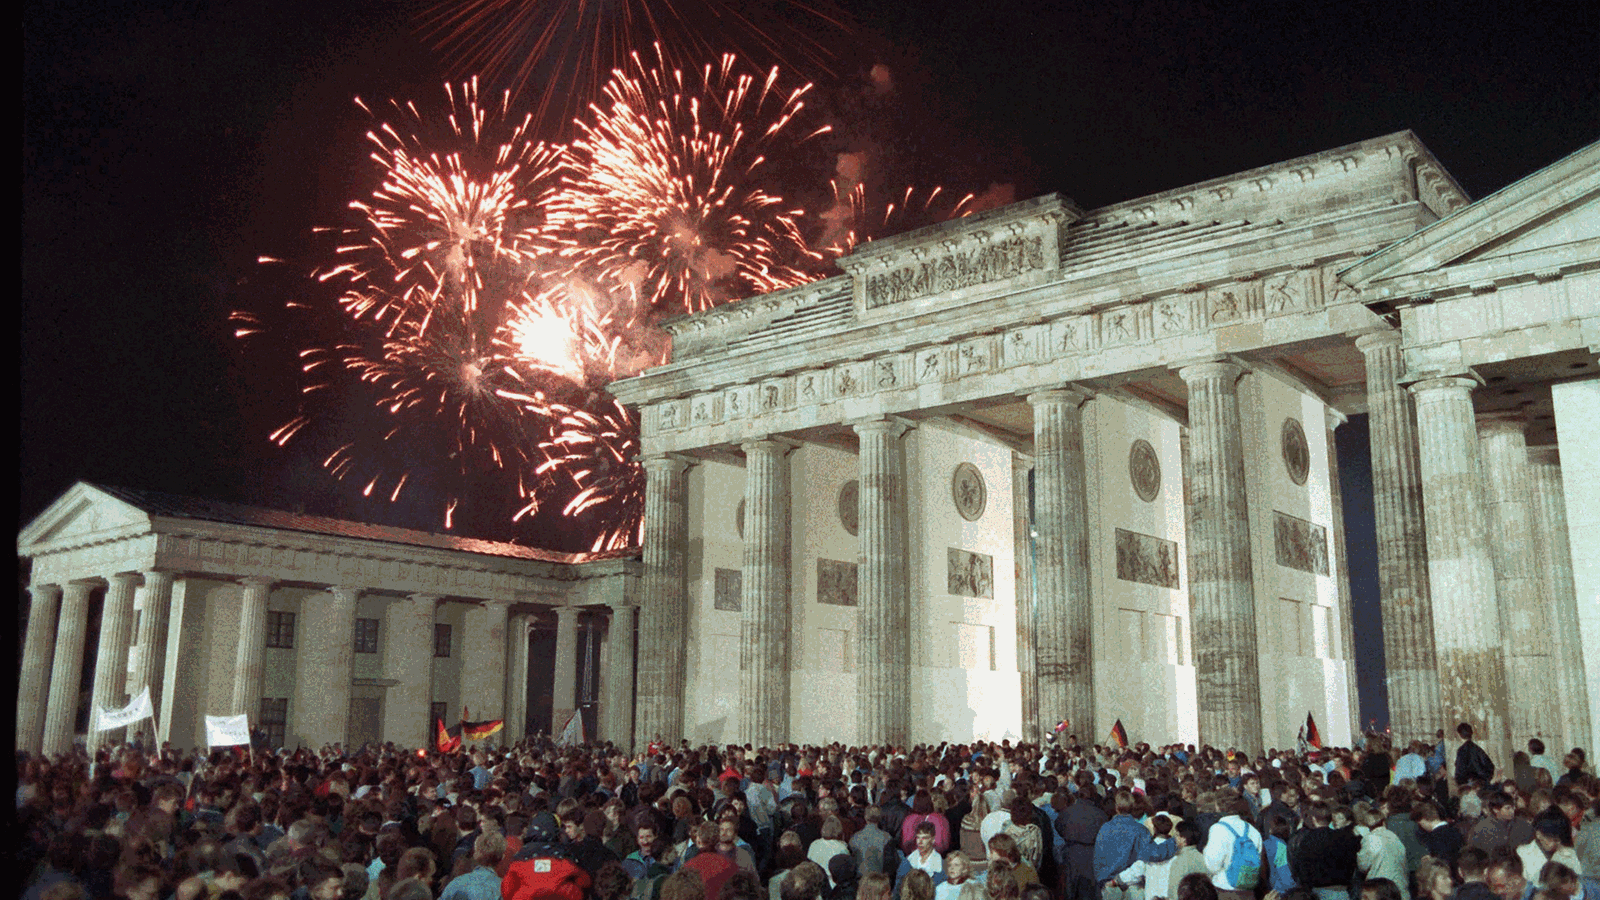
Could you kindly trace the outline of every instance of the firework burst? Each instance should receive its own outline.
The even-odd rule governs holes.
[[[631,54],[658,44],[667,48],[667,56],[680,60],[713,58],[728,49],[744,57],[831,76],[834,56],[830,49],[852,30],[844,11],[828,0],[675,0],[665,3],[652,0],[442,0],[427,7],[418,20],[424,37],[437,45],[451,64],[530,97],[534,118],[548,134],[564,129],[597,99],[613,70],[626,67]]]
[[[907,187],[893,199],[876,205],[869,201],[865,185],[858,181],[846,188],[836,178],[832,183],[835,201],[833,208],[821,217],[830,224],[824,240],[824,252],[831,257],[847,256],[861,244],[886,235],[899,234],[932,224],[971,215],[976,196],[972,194],[957,195],[938,186],[923,193],[912,187]]]
[[[575,487],[575,492],[567,492],[561,514],[573,518],[589,517],[595,524],[591,551],[616,550],[638,546],[642,537],[645,479],[642,467],[638,464],[639,426],[631,411],[608,395],[592,395],[586,405],[550,404],[543,410],[558,425],[551,438],[540,445],[547,459],[536,471],[544,479],[556,478]],[[537,497],[518,513],[519,517],[538,508]]]
[[[814,278],[824,256],[808,247],[801,225],[803,212],[770,189],[770,160],[828,130],[826,126],[802,133],[797,125],[808,89],[780,90],[777,68],[760,77],[741,71],[733,55],[689,73],[668,67],[658,48],[655,66],[634,55],[629,71],[616,71],[568,154],[573,174],[548,203],[549,224],[571,269],[636,296],[644,307],[695,312],[741,297],[792,286]]]

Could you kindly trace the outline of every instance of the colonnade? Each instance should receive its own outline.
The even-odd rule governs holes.
[[[169,653],[196,653],[198,648],[186,645],[181,622],[172,621],[173,589],[186,576],[152,569],[29,587],[31,598],[18,695],[16,748],[51,755],[68,752],[75,742],[80,701],[78,687],[86,664],[92,667],[94,688],[90,699],[89,746],[122,741],[124,729],[97,731],[95,717],[100,710],[119,708],[148,687],[159,722],[164,708]],[[436,612],[444,598],[431,594],[389,595],[354,586],[334,585],[298,603],[292,731],[315,742],[348,742],[355,666],[357,607],[363,597],[381,596],[386,603],[377,635],[382,654],[382,737],[403,746],[428,746],[431,742]],[[464,604],[460,690],[475,719],[504,718],[504,741],[527,732],[529,637],[541,613],[501,599]],[[276,582],[268,577],[237,579],[238,627],[225,676],[225,707],[200,710],[210,714],[246,714],[259,725],[267,652],[268,610]],[[633,647],[633,608],[614,607],[602,667],[601,730],[610,740],[631,741]],[[606,612],[606,606],[552,606],[555,628],[553,726],[559,729],[576,709],[579,618],[584,611]],[[91,597],[103,590],[98,645],[86,659]],[[146,722],[131,727],[149,732],[156,723]],[[221,576],[199,575],[214,586]]]

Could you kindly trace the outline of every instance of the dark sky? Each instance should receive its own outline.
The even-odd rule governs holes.
[[[350,98],[430,97],[452,71],[416,29],[418,5],[396,2],[28,2],[25,11],[20,526],[78,479],[431,527],[423,511],[367,501],[323,475],[306,453],[282,452],[264,437],[294,409],[295,380],[281,355],[250,353],[230,336],[229,312],[319,296],[298,272],[259,267],[258,255],[311,260],[310,229],[333,223],[371,175],[361,134],[369,125]],[[1079,4],[878,0],[844,5],[851,28],[840,34],[771,0],[751,16],[787,16],[836,52],[826,70],[796,52],[797,68],[819,83],[816,100],[898,180],[981,191],[993,184],[1014,185],[1017,198],[1057,190],[1089,208],[1408,128],[1414,129],[1474,198],[1492,191],[1600,137],[1600,6],[1588,1],[1506,4],[1102,2]],[[675,0],[706,42],[751,43],[710,1]],[[876,62],[891,71],[896,92],[865,117],[854,100]]]

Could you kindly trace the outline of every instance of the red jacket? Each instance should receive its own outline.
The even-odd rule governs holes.
[[[534,854],[528,858],[514,860],[502,882],[501,891],[503,900],[583,900],[591,882],[588,874],[569,859]]]

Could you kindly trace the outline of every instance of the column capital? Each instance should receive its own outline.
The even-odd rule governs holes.
[[[138,572],[120,572],[109,576],[108,581],[109,582],[130,587],[135,587],[143,582],[143,575]]]
[[[1336,430],[1339,426],[1344,424],[1348,421],[1348,417],[1342,412],[1332,407],[1325,406],[1324,408],[1326,429],[1330,432]]]
[[[64,587],[64,593],[69,598],[85,598],[96,589],[104,584],[104,580],[97,578],[79,579],[68,582]]]
[[[660,475],[671,475],[680,474],[688,469],[692,461],[680,455],[663,453],[643,456],[640,462],[648,477]]]
[[[1363,331],[1351,333],[1357,348],[1365,355],[1369,355],[1373,352],[1386,347],[1399,347],[1402,343],[1402,334],[1397,330],[1384,328],[1377,330]]]
[[[779,455],[784,455],[800,447],[802,442],[777,435],[769,435],[760,437],[753,437],[740,443],[740,448],[747,456],[756,451],[762,451],[773,452]]]
[[[1530,463],[1535,464],[1560,466],[1559,446],[1555,445],[1547,445],[1535,446],[1531,445],[1527,447]]]
[[[1203,381],[1225,381],[1231,384],[1237,381],[1246,371],[1244,367],[1229,358],[1214,358],[1194,362],[1174,367],[1178,375],[1190,386]]]
[[[1072,384],[1060,387],[1047,389],[1028,393],[1025,398],[1034,408],[1044,403],[1059,402],[1068,403],[1075,407],[1080,406],[1094,397],[1094,393]]]
[[[565,621],[570,622],[576,621],[581,611],[580,608],[573,606],[555,606],[552,610],[557,619],[558,623]]]
[[[28,589],[30,594],[36,602],[44,597],[48,597],[53,602],[59,600],[63,592],[62,586],[54,583],[45,583],[41,584],[29,584]]]
[[[1013,473],[1021,473],[1028,472],[1034,469],[1035,465],[1035,457],[1029,454],[1013,451],[1011,460]]]
[[[891,438],[896,438],[904,434],[911,429],[909,425],[900,419],[891,417],[849,423],[859,437],[870,434],[885,435]]]
[[[1426,393],[1457,392],[1468,394],[1482,384],[1481,380],[1471,373],[1458,374],[1424,378],[1406,385],[1414,395],[1420,396]]]

